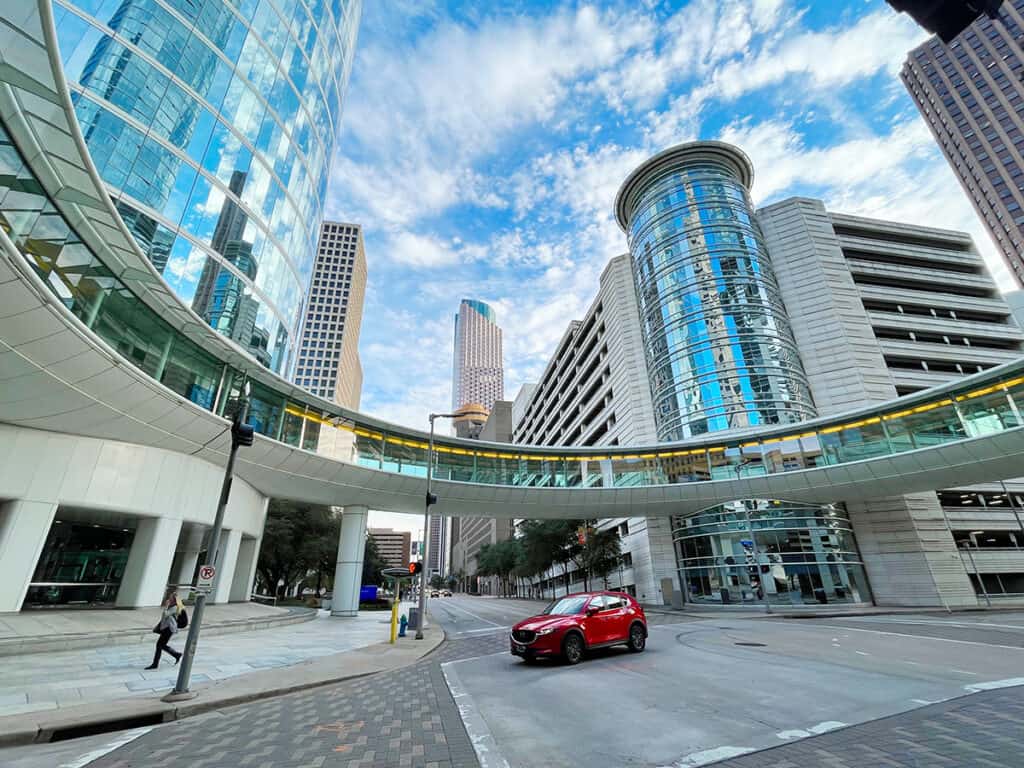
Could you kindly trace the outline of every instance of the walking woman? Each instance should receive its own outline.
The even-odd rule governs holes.
[[[178,618],[184,607],[176,592],[171,591],[162,607],[161,619],[153,631],[159,635],[152,664],[144,669],[150,670],[158,668],[162,652],[166,652],[174,658],[176,665],[183,654],[171,648],[168,644],[172,636],[178,632]]]

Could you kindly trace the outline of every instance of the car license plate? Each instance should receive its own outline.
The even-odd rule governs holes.
[[[526,648],[525,647],[524,645],[518,643],[514,643],[514,650],[517,652],[524,652]]]

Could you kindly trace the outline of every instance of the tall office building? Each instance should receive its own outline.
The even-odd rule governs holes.
[[[818,410],[826,416],[922,390],[1017,359],[1024,351],[1024,336],[967,233],[833,214],[818,200],[794,198],[761,208],[757,213],[771,256]],[[1024,533],[1014,512],[1024,497],[1024,482],[1017,480],[995,483],[846,504],[875,597],[881,603],[973,605],[982,585],[993,595],[1024,590]],[[972,557],[962,557],[962,546],[972,546]]]
[[[489,412],[495,401],[503,399],[504,395],[502,332],[497,323],[494,310],[484,302],[470,299],[463,299],[454,320],[454,339],[452,405],[453,410],[469,404],[480,405]]]
[[[981,17],[947,45],[934,37],[911,52],[900,75],[952,168],[1018,282],[1024,282],[1024,142],[1024,83],[1021,78],[1024,61],[1024,0],[1004,0],[996,19]]]
[[[302,303],[314,261],[327,181],[361,13],[362,0],[336,0],[313,14],[308,4],[295,1],[241,4],[220,0],[154,3],[149,0],[54,0],[54,16],[63,67],[88,150],[125,223],[162,277],[203,319],[277,372],[289,371],[302,318]]]
[[[370,528],[367,532],[368,536],[374,540],[379,555],[387,563],[387,567],[398,568],[406,568],[411,559],[411,533],[407,531],[396,531],[392,529],[380,528]]]
[[[296,383],[317,395],[354,410],[359,407],[363,377],[358,347],[367,276],[367,267],[361,229],[358,225],[333,222],[323,222],[306,309],[294,378]]]
[[[755,221],[748,191],[754,172],[749,159],[735,147],[719,142],[693,142],[668,149],[647,160],[625,180],[616,198],[616,219],[627,235],[631,254],[658,438],[663,441],[679,440],[714,431],[798,422],[814,415],[809,389],[763,240]]]

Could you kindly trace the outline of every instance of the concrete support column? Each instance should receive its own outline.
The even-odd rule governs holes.
[[[19,612],[57,510],[57,504],[32,501],[10,501],[0,503],[0,612]]]
[[[365,545],[368,509],[366,506],[349,506],[344,508],[339,544],[333,591],[332,616],[353,617],[358,614],[359,600]]]
[[[250,537],[242,539],[240,544],[229,595],[230,602],[250,602],[261,539]]]
[[[214,583],[213,591],[209,599],[212,604],[220,604],[229,602],[242,536],[239,530],[223,530],[221,535],[220,546],[215,563],[217,572]]]
[[[124,608],[133,607],[158,606],[163,601],[182,524],[180,520],[161,517],[157,518],[139,518],[125,570],[116,599],[116,606]]]
[[[177,563],[172,576],[173,583],[180,584],[191,584],[195,574],[199,556],[202,549],[205,533],[205,529],[197,525],[187,527],[184,544],[177,554]]]

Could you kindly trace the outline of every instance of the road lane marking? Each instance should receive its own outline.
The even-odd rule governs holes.
[[[809,737],[815,735],[819,735],[840,728],[846,727],[849,724],[839,721],[825,721],[805,729],[796,729],[783,731],[776,734],[777,737],[783,740],[790,740]]]
[[[127,731],[117,738],[103,746],[83,755],[76,759],[66,763],[62,763],[58,768],[83,768],[98,759],[129,743],[151,731],[154,727],[150,726]]]
[[[451,607],[461,611],[483,622],[499,628],[503,628],[501,624],[491,621],[475,613],[452,602],[446,604],[442,607]]]
[[[498,656],[511,655],[510,651],[506,650],[497,652],[459,659],[442,663],[442,667],[446,667],[451,665],[483,659]]]
[[[451,662],[440,666],[448,688],[457,706],[461,718],[477,757],[481,768],[510,768],[508,763],[499,750],[493,734],[454,669]]]
[[[804,626],[832,630],[837,630],[872,633],[876,634],[910,638],[917,640],[928,640],[942,642],[1006,649],[1018,651],[1024,651],[1024,647],[945,638],[923,635],[918,635],[882,630],[858,628],[845,626],[804,624]],[[761,619],[762,623],[784,624],[783,622]]]
[[[964,689],[972,693],[1003,688],[1019,686],[1024,686],[1024,678],[1010,678],[999,680],[965,685]]]
[[[984,622],[972,622],[974,623],[936,620],[902,620],[894,617],[889,618],[848,617],[843,621],[855,621],[862,623],[897,624],[930,626],[951,627],[974,629],[982,628],[987,629],[1009,629],[1024,632],[1024,625],[1009,625]]]
[[[685,756],[680,760],[665,768],[692,768],[753,752],[755,748],[728,746],[721,746],[715,748],[692,753]]]

